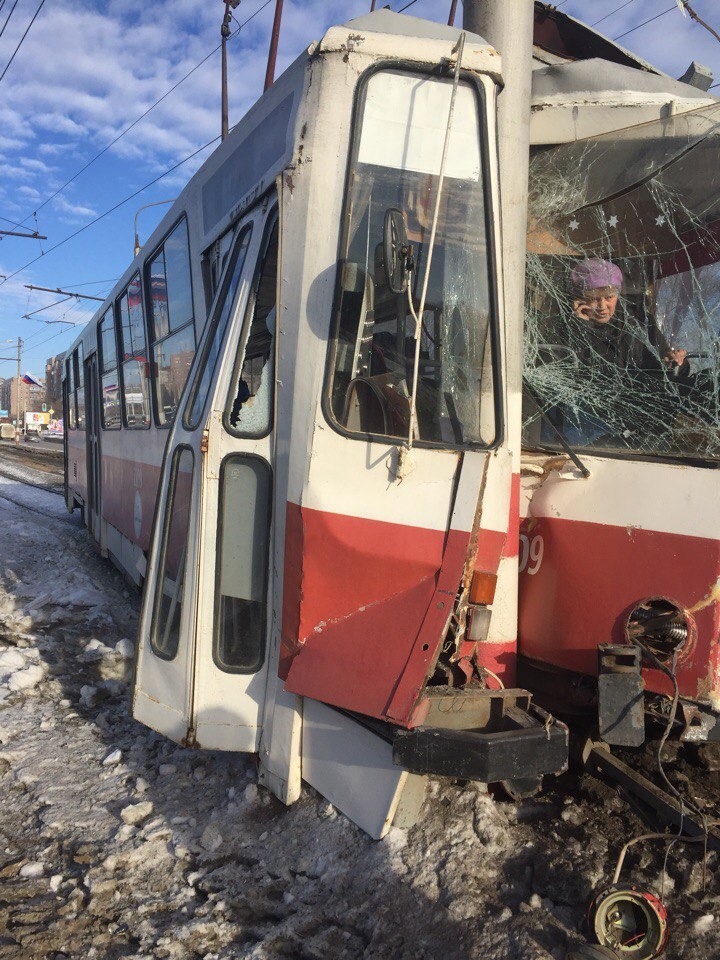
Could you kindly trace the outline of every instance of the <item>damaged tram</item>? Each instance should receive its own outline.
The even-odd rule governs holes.
[[[421,799],[425,774],[433,773],[509,782],[562,771],[567,763],[567,729],[515,687],[516,589],[494,598],[502,565],[517,585],[516,463],[509,442],[507,409],[518,408],[520,386],[507,363],[502,305],[495,102],[501,80],[501,57],[480,37],[382,10],[329,31],[279,78],[196,173],[70,353],[65,382],[68,407],[68,505],[81,504],[99,547],[144,587],[134,699],[134,717],[179,742],[201,748],[259,752],[260,780],[288,804],[297,798],[304,778],[376,838]]]
[[[520,682],[562,714],[596,717],[600,738],[609,744],[639,746],[645,740],[645,719],[671,724],[675,734],[697,743],[720,740],[720,507],[717,494],[720,434],[720,106],[703,83],[700,89],[648,71],[592,61],[543,68],[536,76],[530,175],[524,367],[524,407],[520,555]]]

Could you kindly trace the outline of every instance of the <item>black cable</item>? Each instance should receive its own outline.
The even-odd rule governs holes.
[[[0,31],[0,36],[1,38],[10,20],[19,1],[20,0],[15,0],[15,1],[1,30]]]
[[[180,161],[170,167],[157,177],[150,181],[80,228],[48,248],[45,253],[37,256],[20,268],[16,270],[0,282],[0,286],[38,261],[96,224],[128,202],[158,182],[209,147],[219,141],[221,137],[217,136]]]
[[[616,41],[632,33],[646,25],[664,16],[673,11],[678,9],[677,5],[673,5],[673,6],[650,18],[644,21],[612,39]]]
[[[594,22],[590,24],[590,27],[594,27],[629,5],[636,1],[634,0],[626,0],[624,2],[602,17]]]
[[[70,288],[81,287],[93,285],[97,285],[107,283],[114,284],[120,278],[112,278],[110,279],[106,279],[95,281],[89,281],[78,283],[71,282],[58,284],[61,289]]]
[[[28,26],[22,36],[5,68],[0,76],[0,81],[1,83],[14,59],[32,26],[46,1],[47,0],[41,0],[39,5]]]
[[[4,216],[0,216],[0,219],[8,223],[21,228],[22,229],[26,229],[24,224],[18,222]]]
[[[661,776],[668,789],[672,792],[682,805],[684,804],[694,813],[704,819],[704,814],[694,803],[685,798],[677,788],[671,783],[666,774],[663,765],[662,754],[665,744],[674,725],[680,696],[675,670],[668,667],[644,644],[637,638],[632,641],[656,669],[663,673],[671,682],[673,686],[673,696],[670,712],[665,730],[659,744],[657,758],[658,768]]]
[[[49,203],[62,192],[117,143],[172,93],[186,80],[202,66],[216,53],[221,49],[222,43],[215,47],[185,75],[181,78],[139,116],[116,136],[113,140],[104,147],[51,195],[35,208],[35,214]],[[263,4],[239,26],[237,30],[229,35],[228,40],[235,38],[245,26],[267,6],[273,0],[266,0]],[[23,223],[33,215],[29,214],[23,219]]]
[[[401,13],[403,12],[414,4],[418,0],[410,0],[410,2],[406,4],[402,7],[398,9],[397,13]]]

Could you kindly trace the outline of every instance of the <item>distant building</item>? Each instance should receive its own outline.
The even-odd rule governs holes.
[[[65,356],[65,353],[61,353],[46,360],[45,377],[45,401],[48,410],[54,410],[54,418],[62,418],[62,367]]]
[[[40,381],[39,385],[20,382],[20,400],[23,413],[28,412],[42,411],[42,407],[45,402],[45,393],[46,389],[44,381]],[[9,411],[10,419],[16,419],[18,415],[18,378],[14,377],[4,380],[0,386],[0,409]]]

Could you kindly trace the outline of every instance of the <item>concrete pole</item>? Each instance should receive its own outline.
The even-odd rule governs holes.
[[[17,349],[18,352],[17,357],[17,416],[15,440],[16,447],[19,443],[19,439],[21,427],[22,408],[21,399],[22,390],[21,375],[21,360],[22,340],[18,336]]]
[[[522,348],[523,342],[530,116],[534,6],[532,0],[464,0],[463,25],[466,30],[480,35],[501,54],[504,86],[498,97],[498,128],[501,206],[507,397],[506,430],[512,461],[514,503],[510,504],[511,517],[517,517],[519,512],[519,484],[521,440],[522,376]],[[511,645],[517,638],[518,543],[507,545],[500,565],[492,632],[500,632],[494,639]]]
[[[498,97],[498,122],[501,200],[503,224],[504,283],[506,324],[509,330],[518,330],[521,336],[524,313],[524,269],[526,241],[529,150],[529,137],[534,7],[532,0],[464,0],[463,26],[466,30],[479,34],[501,54],[504,86]]]

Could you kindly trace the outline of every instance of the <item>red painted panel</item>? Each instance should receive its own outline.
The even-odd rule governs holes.
[[[282,644],[280,672],[288,690],[361,713],[406,723],[441,638],[460,580],[469,534],[453,531],[447,536],[441,531],[322,512],[287,503]],[[480,541],[483,552],[498,561],[497,533],[482,531]]]
[[[499,677],[507,688],[513,687],[516,682],[517,654],[517,644],[515,639],[496,641],[484,641],[477,644],[476,653],[476,659],[479,666],[486,668]],[[492,679],[488,685],[493,686]]]
[[[542,561],[534,576],[525,571],[520,577],[520,649],[523,655],[592,676],[597,673],[597,644],[623,641],[625,619],[637,601],[656,595],[666,595],[688,609],[700,604],[720,578],[720,542],[710,539],[555,518],[539,518],[528,533],[531,538],[542,536],[544,543]],[[717,603],[710,603],[695,614],[699,634],[695,647],[679,657],[678,678],[682,694],[706,697],[718,655],[720,612]],[[669,693],[670,683],[655,671],[647,671],[648,688]]]
[[[111,456],[104,455],[102,459],[102,516],[132,542],[136,544],[144,551],[148,550],[157,491],[160,477],[160,465],[146,464]]]
[[[482,532],[478,547],[479,547],[475,564],[475,569],[487,572],[497,571],[501,557],[503,556],[507,536],[505,532],[499,531],[488,530]]]

